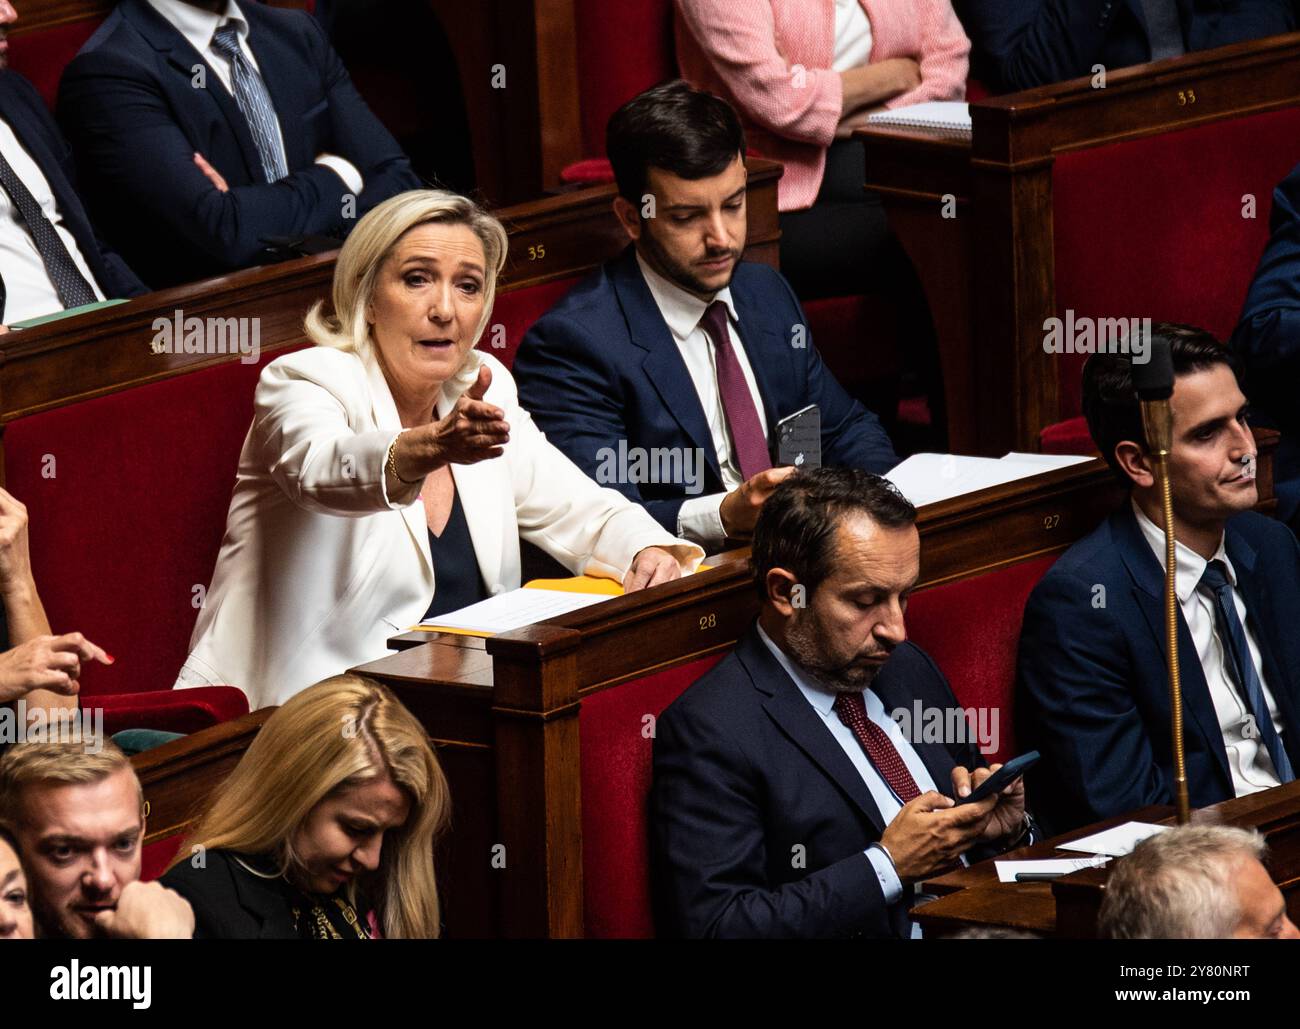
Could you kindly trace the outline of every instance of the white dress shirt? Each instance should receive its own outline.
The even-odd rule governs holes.
[[[1,322],[9,324],[59,312],[63,306],[42,260],[33,237],[8,193],[0,188],[0,270],[7,294]],[[43,172],[21,143],[7,122],[0,118],[0,151],[51,222],[76,266],[101,301],[104,297],[75,239],[63,223],[54,195]]]
[[[889,825],[902,809],[903,804],[873,765],[855,735],[834,710],[837,693],[806,676],[758,625],[759,636],[820,718],[864,780],[885,824]],[[884,731],[899,754],[921,793],[937,789],[932,777],[912,745],[904,735],[897,721],[890,717],[879,697],[870,688],[863,693],[867,717]],[[875,871],[887,904],[893,905],[903,898],[903,885],[890,859],[881,848],[872,847],[865,852]],[[912,936],[919,936],[919,926],[913,922]]]
[[[230,61],[212,47],[213,37],[219,27],[228,20],[235,23],[240,50],[249,64],[261,75],[261,69],[248,43],[249,26],[235,0],[228,0],[224,13],[218,15],[194,6],[184,0],[149,0],[150,5],[180,33],[200,55],[216,75],[228,93],[233,94]],[[352,163],[336,155],[325,154],[317,156],[315,163],[329,167],[343,180],[351,192],[359,195],[364,185],[361,174]],[[283,136],[277,115],[274,125],[277,144],[286,169],[289,165],[284,147]]]
[[[832,69],[837,72],[843,72],[869,63],[873,42],[871,24],[860,0],[835,0],[835,30]]]
[[[1179,541],[1176,545],[1176,594],[1206,680],[1223,739],[1236,797],[1251,794],[1280,784],[1270,753],[1256,729],[1248,736],[1244,731],[1250,711],[1243,695],[1239,692],[1229,666],[1230,658],[1217,630],[1214,600],[1208,592],[1196,588],[1209,562]],[[1221,539],[1214,559],[1224,562],[1237,613],[1246,633],[1251,660],[1259,677],[1266,703],[1279,739],[1283,738],[1284,728],[1276,701],[1264,677],[1260,650],[1241,594],[1237,587],[1237,576]],[[1164,533],[1133,503],[1134,512],[1143,534],[1164,571],[1166,554]]]
[[[703,409],[726,491],[733,491],[745,481],[734,459],[730,435],[717,379],[714,344],[700,323],[710,303],[691,294],[652,269],[638,253],[637,260],[641,272],[682,356]],[[722,544],[725,536],[719,511],[725,492],[686,499],[678,512],[678,536],[706,546]],[[767,431],[763,402],[746,351],[736,329],[739,319],[729,288],[723,288],[713,299],[725,302],[729,315],[728,325],[731,343],[751,394],[765,438]]]

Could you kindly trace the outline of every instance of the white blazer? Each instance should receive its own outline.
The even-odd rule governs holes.
[[[420,622],[437,588],[419,483],[390,498],[385,481],[386,453],[402,427],[386,380],[375,358],[317,346],[276,359],[263,370],[256,390],[254,419],[244,445],[222,546],[176,688],[232,683],[248,695],[251,710],[281,703],[311,684],[387,654],[386,639]],[[452,467],[483,581],[492,594],[521,586],[520,537],[536,544],[575,573],[622,579],[638,551],[653,545],[670,550],[687,573],[694,570],[704,552],[667,534],[650,515],[615,491],[597,485],[548,442],[518,402],[515,384],[507,369],[491,355],[472,350],[464,370],[444,385],[437,411],[445,415],[485,362],[493,374],[485,399],[503,409],[512,434],[501,458]]]

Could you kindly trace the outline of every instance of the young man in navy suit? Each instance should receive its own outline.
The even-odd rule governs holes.
[[[1162,509],[1127,355],[1093,355],[1084,369],[1084,407],[1093,440],[1132,495],[1103,525],[1067,551],[1037,586],[1027,604],[1018,655],[1017,739],[1041,751],[1044,759],[1029,778],[1039,813],[1055,832],[1154,804],[1172,804],[1175,796],[1164,622],[1165,547]],[[1256,513],[1255,446],[1233,356],[1208,333],[1188,327],[1157,323],[1152,336],[1168,339],[1173,359],[1171,480],[1177,549],[1178,627],[1187,775],[1191,804],[1200,807],[1290,781],[1300,761],[1300,639],[1293,626],[1300,603],[1300,545],[1286,525]]]
[[[7,29],[19,16],[10,0],[0,0],[0,325],[46,315],[99,300],[137,296],[148,290],[118,255],[104,247],[96,235],[78,197],[71,153],[39,94],[25,78],[8,68]]]
[[[773,491],[758,518],[753,545],[754,576],[763,603],[756,623],[727,658],[683,693],[656,722],[651,810],[652,867],[660,933],[696,937],[909,937],[918,934],[910,919],[915,883],[967,855],[973,860],[1033,839],[1020,782],[978,802],[956,805],[1000,766],[987,767],[970,732],[939,740],[899,712],[937,714],[943,726],[966,727],[966,717],[948,718],[959,705],[931,657],[907,641],[903,614],[920,570],[915,508],[887,481],[853,468],[825,468],[790,476]]]
[[[122,0],[64,71],[58,109],[89,187],[87,202],[108,235],[155,289],[260,263],[270,238],[341,237],[372,207],[393,195],[420,185],[400,147],[362,100],[318,23],[308,13],[231,0]]]
[[[838,385],[813,346],[802,311],[786,279],[766,265],[741,261],[747,236],[745,145],[740,121],[727,102],[679,81],[653,88],[630,101],[610,119],[606,147],[620,187],[614,210],[632,242],[623,255],[591,275],[534,324],[519,348],[513,367],[522,402],[555,445],[588,474],[642,504],[669,531],[707,547],[750,537],[762,503],[790,469],[772,469],[771,451],[778,421],[814,403],[820,408],[822,462],[883,473],[899,460],[878,420]]]

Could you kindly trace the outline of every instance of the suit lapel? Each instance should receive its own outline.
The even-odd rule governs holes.
[[[1248,622],[1260,651],[1264,679],[1277,703],[1286,731],[1281,736],[1293,766],[1300,766],[1300,743],[1294,702],[1295,686],[1287,667],[1276,660],[1272,641],[1285,638],[1257,571],[1257,551],[1229,522],[1225,535],[1225,549],[1237,576],[1237,587],[1241,592],[1246,605]]]
[[[1112,534],[1120,554],[1133,580],[1134,598],[1161,653],[1164,676],[1159,684],[1147,684],[1167,697],[1168,658],[1165,653],[1166,645],[1164,594],[1165,573],[1138,525],[1130,505],[1126,504],[1111,517]],[[1232,783],[1222,733],[1201,664],[1180,606],[1177,612],[1178,630],[1178,649],[1184,711],[1206,740],[1223,780],[1231,795]]]
[[[706,418],[688,370],[669,329],[636,263],[635,248],[629,247],[612,267],[611,279],[626,319],[631,341],[646,353],[642,365],[649,381],[659,395],[666,409],[695,447],[703,451],[708,465],[720,483],[721,473]]]
[[[373,347],[363,360],[367,375],[372,408],[372,418],[377,429],[399,432],[402,428],[400,418],[381,367],[375,357]],[[427,522],[422,504],[412,503],[400,509],[400,514],[407,528],[413,543],[420,555],[427,575],[433,575],[432,559],[429,547]]]
[[[175,73],[183,77],[185,90],[206,95],[227,123],[238,145],[245,167],[246,175],[251,182],[260,183],[264,181],[261,159],[247,122],[230,92],[210,65],[169,22],[142,0],[123,0],[118,10],[172,67]],[[203,65],[206,85],[204,89],[193,89],[195,65]],[[210,161],[214,155],[204,154]]]
[[[755,627],[737,645],[737,656],[759,690],[768,695],[763,707],[778,726],[808,757],[872,822],[878,833],[884,833],[885,823],[861,775],[814,710],[759,637]]]

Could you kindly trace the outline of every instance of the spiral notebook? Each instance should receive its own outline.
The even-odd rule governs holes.
[[[918,128],[945,136],[969,140],[971,136],[971,121],[968,104],[964,102],[934,101],[873,113],[867,117],[867,125],[882,127]]]

